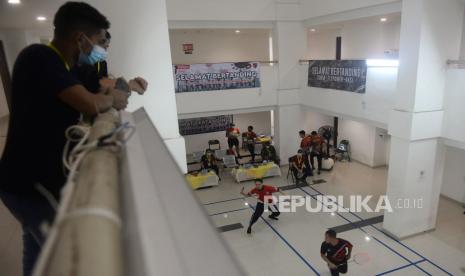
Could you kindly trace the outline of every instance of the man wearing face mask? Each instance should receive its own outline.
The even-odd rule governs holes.
[[[45,239],[39,226],[44,222],[51,223],[55,216],[52,197],[57,201],[65,181],[61,159],[65,142],[65,130],[78,122],[80,114],[92,116],[114,107],[119,110],[127,105],[127,95],[110,90],[97,94],[89,92],[72,73],[71,69],[77,64],[78,60],[88,62],[95,51],[95,44],[105,36],[105,31],[110,25],[107,19],[94,8],[87,4],[79,2],[66,2],[57,12],[54,19],[54,38],[49,45],[31,45],[22,50],[16,60],[12,74],[12,106],[5,149],[0,164],[0,197],[4,204],[21,224],[23,231],[23,275],[29,276]],[[48,201],[43,195],[48,195]]]
[[[97,93],[108,88],[114,88],[116,84],[116,79],[109,78],[106,59],[107,59],[107,52],[111,36],[107,30],[105,33],[105,37],[97,42],[94,46],[92,52],[87,56],[81,56],[77,66],[73,68],[73,72],[86,88],[87,89],[92,92]],[[147,83],[143,78],[138,77],[129,81],[128,85],[131,91],[134,91],[141,95],[146,91]]]

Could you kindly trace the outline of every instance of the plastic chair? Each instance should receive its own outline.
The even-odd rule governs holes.
[[[197,151],[199,152],[193,152],[192,154],[194,163],[195,162],[200,162],[202,157],[205,153],[202,151]]]
[[[294,175],[292,172],[292,160],[295,156],[295,155],[293,156],[289,158],[288,157],[288,161],[289,167],[288,165],[288,170],[287,174],[286,179],[289,179],[289,176],[291,176],[291,183],[296,183]]]
[[[335,154],[341,154],[341,161],[346,157],[349,162],[351,162],[350,153],[350,144],[348,140],[342,140],[339,144],[335,150]]]
[[[225,155],[226,157],[226,154],[227,150],[217,150],[216,149],[215,154],[216,159],[218,159],[222,160]]]
[[[220,141],[215,139],[216,140],[210,140],[208,141],[208,145],[210,150],[220,150],[221,148]]]
[[[226,168],[234,168],[238,167],[238,163],[237,165],[235,157],[234,155],[226,155],[222,158],[225,169]]]

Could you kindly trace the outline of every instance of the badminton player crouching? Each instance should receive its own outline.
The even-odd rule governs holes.
[[[250,221],[247,231],[248,234],[251,234],[251,227],[260,217],[263,214],[264,210],[265,197],[269,197],[268,200],[268,209],[273,213],[269,215],[269,219],[277,220],[280,213],[277,206],[274,203],[271,197],[273,193],[278,192],[285,195],[280,189],[272,186],[264,185],[262,179],[255,179],[255,188],[251,190],[247,193],[244,192],[244,186],[240,193],[245,196],[250,196],[257,195],[257,203],[253,214]]]
[[[351,258],[351,254],[353,245],[349,242],[345,240],[336,237],[336,232],[331,229],[325,232],[325,241],[322,243],[320,252],[323,259],[327,264],[331,272],[331,276],[338,276],[340,272],[344,274],[348,271],[348,266],[347,261]]]

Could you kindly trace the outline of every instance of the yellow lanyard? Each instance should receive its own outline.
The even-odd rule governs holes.
[[[101,65],[100,67],[100,62],[98,62],[97,65],[97,72],[100,73],[100,69]]]
[[[49,43],[47,46],[53,50],[60,58],[64,64],[67,70],[70,71],[70,67],[61,53],[53,44]]]

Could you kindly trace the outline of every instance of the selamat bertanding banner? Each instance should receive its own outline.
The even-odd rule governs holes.
[[[260,87],[260,62],[237,62],[235,63],[215,63],[211,64],[173,65],[173,69],[175,84],[175,93],[204,91],[221,90],[235,89],[256,88]]]
[[[313,87],[326,88],[330,89],[341,90],[359,93],[365,93],[367,68],[366,60],[309,60],[308,82],[308,86]]]

